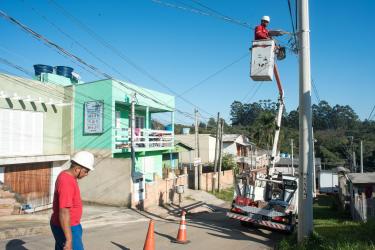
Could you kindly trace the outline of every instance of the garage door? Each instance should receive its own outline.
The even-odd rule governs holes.
[[[21,195],[25,199],[27,204],[29,204],[34,208],[38,206],[45,205],[50,203],[51,170],[51,163],[39,163],[27,164],[13,165],[5,166],[4,184],[10,187],[15,192]]]

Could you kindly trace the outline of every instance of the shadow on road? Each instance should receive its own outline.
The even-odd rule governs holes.
[[[205,213],[189,214],[187,215],[188,227],[198,227],[204,229],[209,230],[208,234],[215,237],[224,238],[230,240],[241,240],[251,241],[267,245],[268,246],[273,247],[277,241],[282,240],[283,234],[279,232],[275,231],[270,231],[267,229],[261,229],[254,226],[245,227],[241,225],[239,221],[231,219],[226,216],[227,209],[220,207],[209,205],[217,212],[211,213]]]
[[[22,245],[26,243],[26,242],[22,241],[24,240],[16,239],[14,239],[10,241],[6,244],[5,250],[29,250]]]
[[[122,250],[130,250],[130,248],[128,248],[122,245],[115,242],[111,241],[112,244],[118,247]]]
[[[169,235],[165,234],[155,231],[154,233],[158,235],[168,239],[168,240],[172,241],[176,240],[176,239]]]

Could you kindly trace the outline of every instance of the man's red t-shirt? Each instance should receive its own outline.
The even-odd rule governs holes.
[[[255,29],[255,38],[254,36],[255,40],[269,39],[270,38],[268,32],[268,30],[262,25],[258,25]]]
[[[71,226],[74,226],[80,224],[82,213],[82,204],[79,187],[76,178],[69,174],[64,171],[59,174],[55,184],[55,189],[53,203],[53,213],[51,219],[51,223],[54,225],[60,226],[59,215],[59,208],[69,208],[70,214],[70,218]]]

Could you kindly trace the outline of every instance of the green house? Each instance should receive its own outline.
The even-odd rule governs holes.
[[[105,79],[71,86],[74,90],[74,141],[74,151],[78,151],[83,149],[93,151],[97,155],[102,157],[123,158],[131,159],[131,104],[133,97],[135,101],[135,126],[134,135],[136,158],[135,170],[132,174],[144,176],[147,181],[152,181],[154,174],[162,176],[162,155],[173,151],[174,147],[174,114],[175,100],[174,96],[143,88],[137,86],[129,83],[111,79]],[[160,123],[155,117],[159,117],[163,117],[164,124]]]

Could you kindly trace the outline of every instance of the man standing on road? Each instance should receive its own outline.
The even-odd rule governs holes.
[[[51,229],[55,239],[55,250],[84,250],[82,239],[82,228],[80,222],[82,214],[82,204],[79,187],[77,180],[86,177],[89,171],[94,169],[94,156],[92,153],[85,151],[81,151],[72,156],[70,168],[60,173],[56,181],[53,203],[53,213],[51,219]]]
[[[270,17],[268,16],[263,16],[261,19],[261,24],[256,27],[255,30],[255,35],[254,39],[257,40],[270,39],[269,33],[267,29],[267,27],[270,21]]]

